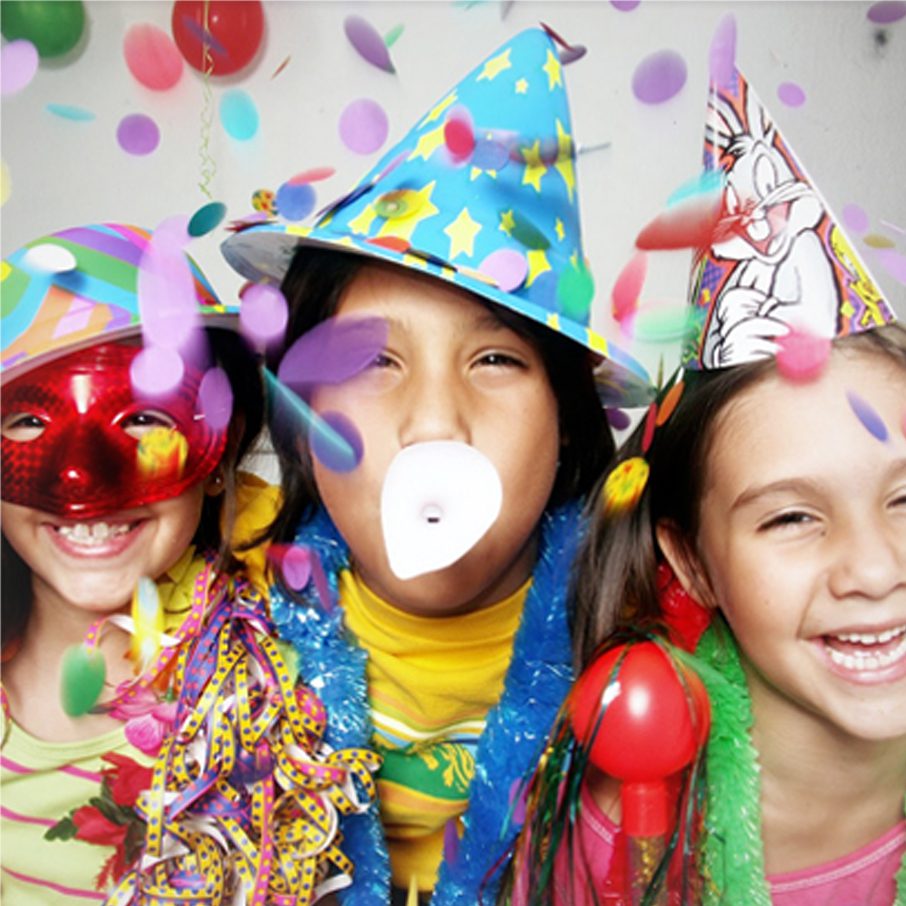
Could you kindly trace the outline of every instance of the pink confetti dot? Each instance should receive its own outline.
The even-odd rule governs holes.
[[[778,347],[776,362],[779,373],[787,379],[794,382],[803,383],[816,379],[822,373],[830,356],[831,342],[829,338],[819,337],[793,328],[787,335],[778,338],[777,343]]]
[[[730,84],[735,73],[736,27],[735,17],[731,14],[727,14],[719,22],[712,39],[709,50],[709,69],[710,79],[719,86],[726,86]]]
[[[198,390],[198,408],[211,429],[218,432],[225,429],[228,425],[232,414],[233,404],[233,394],[229,380],[225,372],[220,367],[213,367],[204,374]]]
[[[878,252],[877,257],[881,265],[887,273],[901,284],[906,285],[906,256],[892,249],[883,249]]]
[[[674,97],[684,87],[687,76],[687,69],[684,59],[673,50],[663,50],[645,57],[636,68],[632,81],[632,91],[642,103],[653,104],[662,103]]]
[[[479,271],[494,280],[502,291],[508,292],[517,289],[524,281],[528,273],[528,262],[526,258],[521,252],[511,249],[498,249],[485,257],[479,266]]]
[[[129,154],[140,156],[149,154],[157,148],[160,138],[159,130],[154,120],[144,114],[134,114],[125,117],[121,120],[117,129],[117,140],[121,148]]]
[[[890,24],[906,17],[906,3],[901,0],[884,0],[873,4],[869,9],[867,13],[868,20],[876,24]]]
[[[29,85],[37,72],[39,60],[38,51],[30,41],[24,40],[14,40],[3,46],[0,50],[0,93],[5,96],[15,94]]]
[[[378,150],[386,141],[389,129],[388,118],[382,107],[375,101],[364,98],[352,102],[343,110],[339,123],[339,132],[341,140],[352,151],[359,154],[370,154]]]
[[[185,368],[182,358],[176,350],[159,346],[151,346],[145,348],[134,358],[130,367],[130,377],[132,385],[137,393],[152,397],[171,393],[182,381]]]
[[[266,284],[253,284],[242,293],[239,319],[241,332],[254,344],[267,343],[281,339],[288,320],[288,310],[286,300],[279,288]]]
[[[842,210],[842,219],[847,229],[854,233],[860,234],[866,231],[869,226],[869,219],[864,209],[853,203],[844,206]]]
[[[795,108],[801,106],[805,103],[806,97],[804,90],[798,85],[792,82],[785,82],[778,86],[777,94],[780,101],[787,106]]]
[[[616,9],[622,12],[630,11],[636,8],[642,0],[611,0],[611,5]]]

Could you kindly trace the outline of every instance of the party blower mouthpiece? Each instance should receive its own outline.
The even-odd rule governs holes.
[[[499,514],[503,497],[502,486],[498,473],[490,460],[472,446],[453,441],[432,441],[405,447],[393,458],[384,480],[381,499],[381,522],[390,568],[398,578],[406,580],[447,567],[461,558],[484,536]]]

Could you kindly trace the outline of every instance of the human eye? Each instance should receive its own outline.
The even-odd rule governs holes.
[[[811,514],[803,510],[787,510],[770,516],[758,524],[759,532],[764,532],[791,530],[812,525],[816,522],[816,518]]]
[[[127,415],[119,420],[119,426],[126,434],[134,438],[140,438],[152,430],[158,428],[164,428],[171,429],[177,427],[174,419],[168,415],[156,410],[142,410]]]
[[[374,357],[367,367],[376,370],[393,368],[398,366],[398,364],[393,357],[383,350]]]
[[[526,367],[526,362],[522,357],[508,352],[498,350],[494,350],[481,354],[476,358],[474,363],[476,367],[488,368],[513,369],[522,369]]]
[[[16,442],[29,442],[41,436],[47,426],[47,422],[41,417],[33,413],[12,413],[4,418],[2,424],[2,438]]]

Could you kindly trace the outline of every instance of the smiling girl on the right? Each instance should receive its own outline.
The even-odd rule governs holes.
[[[581,675],[529,788],[527,824],[515,851],[511,903],[751,906],[905,906],[906,895],[906,336],[826,208],[820,229],[836,282],[831,298],[810,300],[835,307],[833,339],[780,304],[756,318],[746,299],[735,299],[746,311],[730,311],[722,289],[734,267],[711,248],[700,255],[691,287],[700,330],[685,352],[683,370],[618,454],[580,557],[574,643]],[[663,800],[664,823],[647,837],[627,790],[640,780],[672,780],[680,780]],[[748,316],[758,343],[728,343],[718,369],[708,351],[713,324],[741,323]],[[640,677],[641,643],[665,669]],[[630,474],[643,476],[631,505],[618,494]],[[710,704],[710,732],[703,699],[689,668],[697,668]],[[738,74],[735,85],[757,111],[757,99]],[[673,572],[684,592],[663,593]],[[671,758],[671,728],[685,755]],[[677,689],[678,707],[663,705],[668,690]],[[701,748],[693,771],[679,772]],[[775,145],[799,168],[786,145]],[[724,203],[724,219],[737,219]]]

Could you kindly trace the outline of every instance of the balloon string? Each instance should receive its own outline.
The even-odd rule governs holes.
[[[211,130],[213,119],[213,95],[210,82],[210,77],[214,68],[209,39],[209,12],[210,0],[204,0],[203,9],[202,67],[203,83],[203,106],[201,116],[200,143],[199,149],[201,180],[198,185],[203,194],[209,199],[213,201],[213,196],[210,190],[210,184],[217,170],[216,163],[210,152]]]

